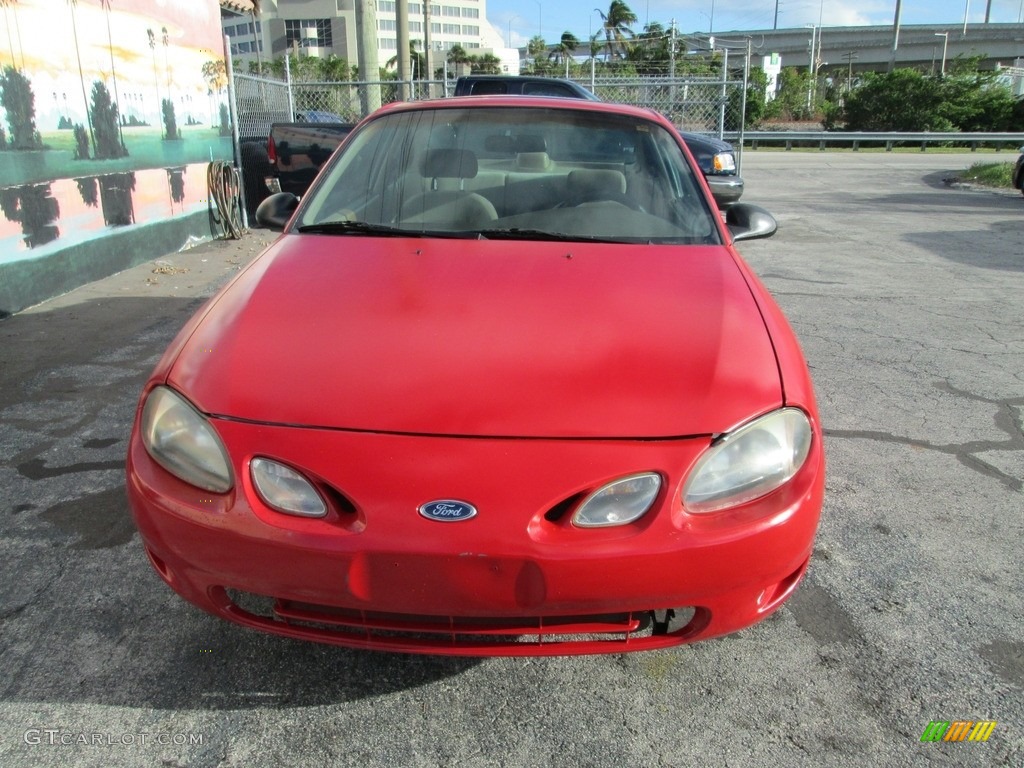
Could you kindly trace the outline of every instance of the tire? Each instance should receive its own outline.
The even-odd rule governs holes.
[[[250,142],[241,145],[241,170],[245,196],[246,206],[250,227],[257,226],[255,222],[255,212],[260,202],[269,196],[269,191],[266,187],[265,178],[271,173],[271,167],[265,146],[258,142]]]

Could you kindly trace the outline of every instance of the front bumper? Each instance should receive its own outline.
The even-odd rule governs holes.
[[[744,180],[738,176],[732,175],[707,175],[706,179],[713,196],[719,208],[723,209],[739,201],[744,191]]]
[[[806,571],[822,503],[823,479],[820,435],[804,468],[788,485],[745,507],[704,517],[683,512],[678,495],[690,467],[708,444],[708,438],[659,441],[568,441],[420,437],[267,426],[212,420],[234,461],[235,487],[225,495],[211,494],[184,484],[152,461],[134,432],[128,458],[128,496],[149,557],[160,576],[185,599],[222,618],[282,635],[363,648],[461,655],[542,655],[617,652],[669,646],[737,631],[769,615],[788,597]],[[666,482],[653,509],[633,524],[615,528],[579,529],[570,524],[573,502],[612,479],[640,471],[659,471]],[[313,481],[331,507],[326,518],[311,520],[281,515],[263,504],[252,488],[247,465],[257,455],[289,463]],[[462,523],[437,523],[417,514],[420,504],[445,497],[466,500],[478,507],[479,515]]]

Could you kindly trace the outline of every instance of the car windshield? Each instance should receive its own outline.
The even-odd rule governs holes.
[[[633,116],[583,110],[536,107],[476,107],[423,109],[387,113],[367,123],[351,138],[307,200],[297,220],[298,231],[361,235],[394,235],[680,244],[716,244],[720,241],[713,213],[675,135],[658,123]]]

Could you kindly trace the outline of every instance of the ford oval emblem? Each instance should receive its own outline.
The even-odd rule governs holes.
[[[430,520],[442,522],[458,522],[470,519],[477,514],[477,509],[471,504],[456,500],[447,499],[432,501],[420,506],[418,511],[420,515]]]

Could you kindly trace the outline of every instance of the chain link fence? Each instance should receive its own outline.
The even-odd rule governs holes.
[[[240,162],[247,210],[251,222],[256,206],[269,194],[264,181],[271,171],[266,145],[272,123],[296,121],[355,123],[366,115],[371,103],[386,104],[401,100],[420,100],[452,95],[455,81],[306,82],[235,73],[233,79]],[[725,78],[652,76],[606,76],[575,80],[605,101],[635,105],[662,113],[681,130],[718,136],[742,131],[746,84],[731,71]]]
[[[589,88],[604,101],[623,103],[654,110],[664,115],[681,130],[717,135],[720,139],[724,132],[738,130],[742,117],[742,95],[745,89],[743,81],[708,78],[675,78],[667,77],[599,77],[592,81],[580,80],[580,84]]]

